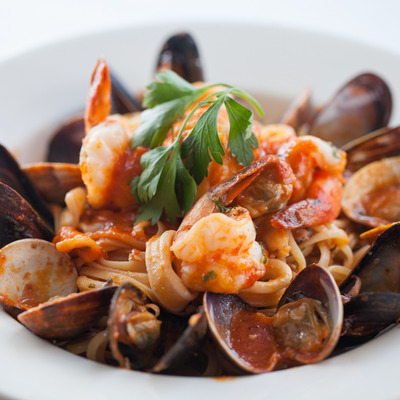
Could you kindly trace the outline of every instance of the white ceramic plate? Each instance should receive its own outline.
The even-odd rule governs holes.
[[[17,154],[22,162],[38,161],[43,157],[50,130],[71,114],[83,107],[91,71],[98,57],[104,55],[123,82],[133,91],[140,91],[151,79],[157,54],[166,36],[179,31],[190,31],[196,38],[202,55],[207,79],[239,85],[253,93],[285,100],[295,97],[306,87],[313,88],[316,100],[325,101],[340,86],[356,74],[367,71],[375,72],[384,77],[393,89],[395,98],[400,88],[400,58],[381,50],[341,39],[308,32],[261,25],[189,24],[176,23],[163,26],[139,26],[79,38],[41,49],[0,64],[0,141]],[[371,342],[352,351],[317,364],[268,374],[230,379],[186,378],[159,376],[123,370],[98,364],[63,351],[34,336],[4,313],[0,311],[0,397],[23,400],[142,398],[172,400],[228,398],[232,400],[275,398],[318,399],[340,399],[344,398],[383,399],[399,398],[398,367],[400,356],[400,329],[397,327]],[[399,122],[400,109],[396,107],[391,124]],[[266,108],[267,117],[274,118],[276,111],[273,106]]]

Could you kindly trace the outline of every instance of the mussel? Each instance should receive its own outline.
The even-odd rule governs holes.
[[[364,135],[387,126],[390,118],[392,107],[392,97],[389,87],[381,77],[371,73],[365,73],[357,76],[342,86],[330,101],[319,109],[313,106],[310,93],[307,89],[289,108],[281,118],[279,122],[290,125],[300,133],[305,132],[331,142],[338,146],[343,146],[351,140],[355,140]]]
[[[51,227],[47,224],[25,199],[10,187],[0,182],[0,224],[1,228],[0,235],[0,248],[16,240],[27,238],[37,238],[49,240],[53,238],[54,234]]]
[[[215,340],[232,362],[246,372],[255,373],[268,372],[285,366],[316,362],[328,357],[338,341],[342,325],[343,308],[339,292],[336,284],[329,272],[317,265],[311,265],[299,273],[286,290],[273,317],[268,317],[251,307],[237,296],[212,293],[206,293],[204,297],[204,305],[208,323]]]
[[[0,145],[0,182],[8,186],[13,189],[29,203],[45,222],[49,226],[53,226],[53,216],[41,197],[39,196],[36,188],[27,175],[20,167],[16,160],[4,146]]]
[[[175,72],[186,80],[191,83],[204,80],[203,73],[198,50],[195,42],[190,34],[186,33],[180,33],[172,36],[166,41],[161,50],[157,63],[156,71],[171,70]]]
[[[350,140],[384,127],[387,125],[391,114],[392,104],[392,99],[390,91],[383,79],[376,75],[371,73],[364,73],[356,77],[345,84],[332,99],[317,115],[311,126],[310,134],[317,136],[327,141],[331,141],[337,145],[342,146]]]
[[[110,333],[110,346],[114,357],[122,367],[143,370],[150,370],[158,373],[167,370],[175,369],[190,358],[199,347],[207,331],[207,327],[203,311],[192,316],[188,322],[186,318],[174,316],[161,310],[156,305],[151,303],[144,293],[129,283],[125,283],[118,290],[112,300],[108,322]]]
[[[400,315],[400,222],[391,226],[381,233],[347,279],[340,286],[341,293],[347,297],[344,307],[344,325],[342,335],[347,336],[357,336],[375,335],[394,323],[398,322]],[[355,279],[358,283],[357,291],[353,291]]]

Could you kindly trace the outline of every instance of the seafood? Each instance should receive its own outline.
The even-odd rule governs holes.
[[[342,173],[345,167],[346,160],[345,153],[326,142],[318,138],[310,136],[302,136],[298,138],[289,138],[288,142],[281,146],[278,155],[284,157],[294,171],[296,179],[288,206],[274,215],[271,220],[272,226],[276,228],[289,229],[319,225],[333,220],[339,215],[342,189]]]
[[[265,372],[280,368],[285,364],[311,363],[320,361],[329,355],[338,341],[342,323],[343,308],[338,289],[331,275],[321,267],[315,266],[309,266],[299,274],[287,289],[281,300],[276,313],[271,317],[266,316],[249,306],[234,295],[205,293],[204,304],[209,325],[215,339],[229,358],[238,366],[247,372],[258,373]],[[246,340],[247,336],[251,336],[251,340]]]
[[[286,203],[288,197],[287,193],[291,175],[284,181],[279,184],[274,180],[275,174],[270,173],[279,167],[284,168],[284,162],[271,156],[255,162],[227,181],[215,186],[202,196],[183,220],[177,232],[172,245],[171,250],[177,259],[177,271],[186,286],[196,291],[208,291],[226,293],[233,293],[250,286],[265,273],[265,269],[261,247],[255,240],[255,229],[249,212],[245,208],[238,206],[224,212],[217,212],[219,202],[222,207],[228,206],[240,192],[247,190],[246,204],[257,204],[262,203],[264,209],[275,210]],[[250,190],[255,184],[255,191]],[[271,184],[274,190],[268,189]]]
[[[189,82],[191,83],[199,81],[204,81],[203,72],[197,47],[192,37],[186,33],[180,33],[172,36],[166,41],[161,50],[159,56],[157,63],[157,71],[172,70]]]
[[[398,261],[400,254],[400,244],[399,240],[400,224],[396,223],[390,226],[379,235],[352,272],[350,277],[341,284],[340,289],[347,299],[344,306],[344,327],[342,335],[347,336],[359,336],[375,335],[384,329],[398,321],[398,313],[400,301],[400,270]]]
[[[77,291],[76,281],[78,276],[75,266],[68,255],[58,252],[52,243],[38,239],[26,239],[14,241],[0,250],[1,267],[0,294],[0,300],[5,303],[12,306],[27,309],[40,304],[55,296],[64,296]]]
[[[391,114],[392,104],[392,99],[390,91],[386,83],[381,78],[374,74],[370,73],[366,73],[357,76],[345,84],[332,99],[317,115],[311,126],[310,134],[335,143],[336,145],[341,146],[353,139],[381,128],[387,125]]]
[[[83,138],[81,116],[57,133],[49,152],[53,160],[60,160],[60,150],[68,153],[62,163],[38,163],[21,168],[4,148],[0,147],[0,221],[5,228],[0,235],[0,300],[31,332],[87,357],[127,368],[158,373],[216,376],[231,373],[261,373],[321,361],[338,349],[339,337],[371,337],[399,321],[398,214],[392,204],[385,216],[373,190],[382,188],[381,182],[397,191],[397,159],[387,158],[396,154],[399,128],[389,128],[361,137],[344,146],[350,157],[346,168],[346,153],[325,140],[335,140],[336,145],[387,125],[392,98],[385,82],[374,74],[363,74],[348,82],[323,109],[315,109],[308,90],[278,124],[265,125],[234,113],[243,141],[254,135],[260,146],[249,146],[250,157],[244,168],[230,147],[232,118],[227,101],[219,108],[212,123],[224,153],[204,155],[211,160],[203,181],[190,169],[183,151],[180,168],[197,183],[193,207],[175,220],[163,215],[158,223],[137,219],[142,207],[152,207],[151,202],[143,204],[131,194],[131,182],[143,174],[142,155],[155,149],[139,146],[131,151],[131,142],[142,125],[140,108],[108,69],[106,60],[99,60],[92,77],[84,120],[86,134]],[[178,136],[182,145],[222,93],[233,100],[236,88],[223,92],[224,84],[205,87],[197,46],[188,34],[178,34],[167,40],[157,63],[156,71],[173,70],[193,84],[179,82],[188,89],[208,88],[171,123],[161,146],[168,148]],[[364,206],[369,218],[380,218],[378,229],[358,239],[365,217],[359,207]],[[181,202],[186,186],[166,181],[169,186],[178,186],[177,201]],[[377,238],[364,256],[358,255],[367,248],[364,237]],[[56,231],[46,213],[50,209],[56,213]],[[166,165],[177,155],[173,151],[164,160]],[[169,202],[168,196],[161,195],[156,201]],[[347,216],[337,218],[343,208]],[[389,188],[385,199],[393,197]]]
[[[91,328],[100,318],[108,314],[111,299],[117,288],[114,286],[80,293],[74,293],[64,297],[57,297],[49,300],[18,315],[18,320],[29,329],[37,335],[49,339],[66,339],[75,337]]]
[[[349,218],[367,226],[376,227],[400,220],[399,196],[400,182],[400,157],[391,157],[376,161],[365,166],[352,175],[346,183],[343,194],[342,206],[344,211]]]
[[[62,125],[53,135],[52,139],[49,144],[46,161],[50,162],[78,164],[79,160],[79,156],[80,150],[85,133],[85,122],[83,112],[71,118]],[[104,73],[100,76],[104,79],[112,78],[112,84],[110,96],[110,108],[113,113],[125,114],[140,111],[141,107],[138,101],[131,95],[128,92],[113,73],[104,71]],[[104,68],[104,62],[99,65],[99,69]]]

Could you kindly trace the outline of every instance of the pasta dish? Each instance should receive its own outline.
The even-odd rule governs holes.
[[[390,91],[378,76],[364,73],[347,83],[326,107],[314,108],[308,91],[276,124],[265,124],[255,115],[263,113],[257,101],[241,89],[222,83],[207,85],[198,69],[185,71],[186,65],[174,65],[175,40],[194,47],[189,35],[177,35],[168,41],[160,56],[155,81],[149,85],[143,99],[144,110],[134,103],[110,74],[106,60],[99,60],[93,73],[84,118],[78,121],[83,138],[70,163],[37,163],[21,169],[6,150],[2,150],[6,173],[0,174],[3,208],[19,204],[6,223],[10,234],[2,239],[0,297],[5,309],[35,333],[72,352],[94,360],[141,371],[202,376],[265,372],[320,361],[332,353],[347,350],[346,337],[362,343],[396,322],[399,316],[394,309],[384,322],[373,320],[374,306],[383,307],[388,296],[397,296],[397,286],[371,269],[398,251],[397,236],[399,213],[391,199],[399,197],[399,158],[385,152],[385,143],[397,141],[398,128],[386,128],[391,108]],[[341,110],[351,96],[364,96],[357,110]],[[371,308],[371,316],[360,315],[362,306]],[[66,153],[69,144],[62,142],[60,151]]]

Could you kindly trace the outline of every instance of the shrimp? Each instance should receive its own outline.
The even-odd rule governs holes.
[[[275,170],[277,165],[283,162],[276,157],[270,156],[259,160],[224,182],[213,187],[200,198],[185,217],[174,238],[171,250],[175,257],[174,263],[177,272],[186,286],[191,290],[198,291],[211,291],[223,293],[233,293],[253,285],[255,281],[264,275],[266,270],[266,258],[260,245],[256,240],[255,228],[249,211],[239,205],[227,211],[224,206],[231,204],[234,199],[247,188],[255,184],[261,187],[257,179],[262,177],[268,188],[272,186],[267,184],[271,174],[263,172],[269,169]],[[276,193],[267,190],[264,200],[266,204],[276,204],[280,201],[270,201],[270,197],[281,196],[284,191],[276,186]],[[258,191],[255,200],[258,206],[260,197]],[[246,203],[251,203],[248,197]]]
[[[134,205],[134,198],[130,191],[130,181],[136,176],[140,175],[142,171],[139,161],[142,154],[147,150],[140,146],[135,151],[130,151],[130,140],[139,123],[140,113],[129,114],[124,116],[118,115],[108,116],[111,108],[111,83],[107,63],[103,60],[99,60],[92,75],[92,80],[88,95],[85,117],[85,125],[86,135],[83,141],[80,154],[80,167],[83,181],[86,187],[89,204],[94,208],[119,208]]]
[[[139,161],[141,156],[147,150],[141,146],[134,151],[130,151],[130,142],[131,132],[121,120],[109,117],[106,121],[99,124],[92,128],[83,141],[80,154],[80,167],[83,181],[86,187],[88,195],[88,202],[94,208],[102,208],[106,207],[117,208],[129,206],[134,204],[134,198],[131,193],[129,184],[133,177],[138,176],[142,170]],[[131,118],[130,124],[139,123],[136,115]]]
[[[345,168],[346,156],[344,152],[338,149],[331,144],[313,136],[293,137],[289,134],[277,152],[277,155],[284,158],[290,165],[296,178],[293,187],[293,192],[286,208],[280,210],[271,216],[271,224],[274,228],[283,229],[290,229],[320,225],[334,220],[339,215],[341,207],[342,187],[343,179],[342,174]]]

